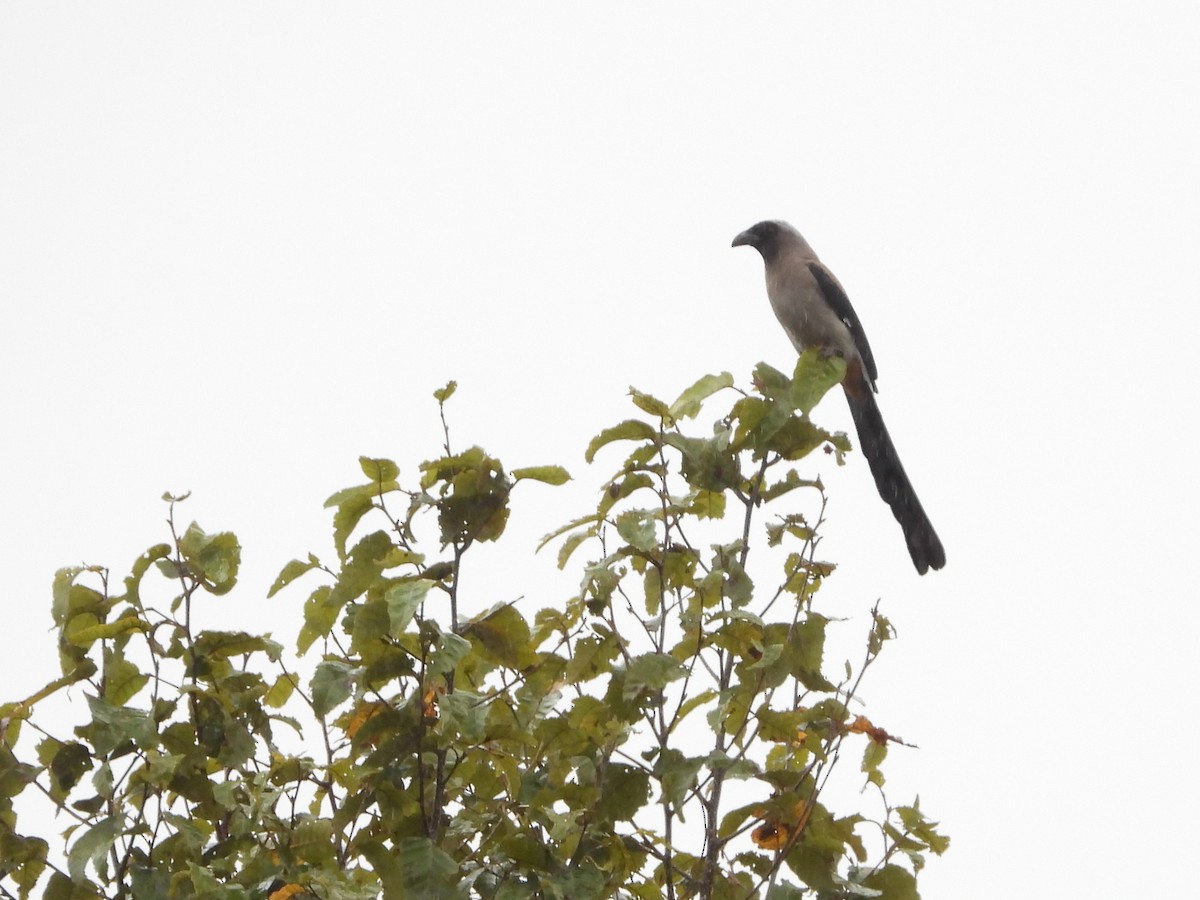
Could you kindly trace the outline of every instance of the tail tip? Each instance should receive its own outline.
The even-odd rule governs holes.
[[[940,539],[931,531],[926,534],[909,536],[908,544],[911,558],[919,574],[924,576],[930,569],[939,570],[945,566],[946,558]]]

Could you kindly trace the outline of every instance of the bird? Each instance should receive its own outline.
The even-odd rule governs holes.
[[[798,353],[813,347],[825,355],[842,357],[847,367],[842,384],[862,449],[881,497],[889,505],[904,534],[909,553],[918,574],[944,567],[946,559],[944,549],[903,467],[886,428],[875,396],[878,373],[874,356],[864,330],[840,282],[822,262],[799,231],[785,221],[767,219],[737,234],[731,246],[751,246],[761,254],[764,262],[768,297],[774,312]]]

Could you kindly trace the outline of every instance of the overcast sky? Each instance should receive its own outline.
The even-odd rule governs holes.
[[[702,374],[729,370],[745,385],[757,361],[788,369],[795,355],[767,305],[757,253],[728,246],[734,234],[763,217],[790,219],[844,283],[876,352],[882,410],[907,469],[947,548],[947,568],[920,578],[860,456],[841,469],[813,460],[832,497],[823,552],[841,565],[822,599],[859,623],[877,597],[901,632],[865,686],[876,719],[922,749],[889,756],[892,800],[916,793],[954,842],[921,876],[925,898],[1130,897],[1182,880],[1195,853],[1197,669],[1195,377],[1200,226],[1200,7],[1176,2],[939,3],[547,4],[6,4],[0,8],[0,383],[3,400],[3,699],[23,695],[57,675],[48,589],[58,566],[102,562],[120,578],[143,549],[165,539],[163,491],[194,491],[179,518],[240,535],[245,572],[220,621],[290,635],[302,596],[260,599],[284,561],[330,547],[326,496],[359,479],[358,454],[393,456],[409,474],[439,447],[434,388],[459,380],[449,413],[456,442],[481,443],[511,466],[561,462],[577,479],[564,493],[534,486],[517,501],[505,588],[542,607],[566,596],[548,558],[531,556],[534,537],[585,509],[616,460],[586,467],[581,453],[595,431],[630,414],[629,385],[670,399]],[[832,394],[815,415],[832,428],[852,428],[843,400]],[[503,599],[477,584],[480,609]]]

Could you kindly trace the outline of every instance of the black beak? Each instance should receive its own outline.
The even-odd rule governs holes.
[[[733,240],[731,246],[735,247],[743,245],[749,245],[754,246],[754,236],[749,229],[738,234]]]

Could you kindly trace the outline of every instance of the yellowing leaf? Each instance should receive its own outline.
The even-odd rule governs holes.
[[[786,846],[791,835],[791,831],[787,825],[782,823],[765,823],[755,828],[751,833],[751,839],[759,847],[769,850],[781,850]]]
[[[849,733],[860,733],[867,734],[871,740],[878,744],[885,745],[890,741],[904,744],[902,740],[889,734],[885,729],[875,726],[864,716],[858,715],[848,728]]]
[[[585,453],[586,462],[592,462],[597,451],[605,445],[617,440],[651,440],[658,434],[648,423],[638,420],[630,419],[604,430],[591,441]]]
[[[517,480],[527,479],[539,481],[556,486],[563,484],[570,480],[570,476],[565,468],[555,465],[519,468],[512,471],[513,478]]]
[[[150,630],[150,626],[139,618],[127,617],[112,623],[91,625],[86,627],[73,628],[69,629],[69,638],[72,643],[78,646],[87,646],[98,640],[107,640],[133,630],[144,632]]]
[[[702,401],[717,391],[734,385],[734,377],[728,372],[723,372],[719,375],[705,375],[681,394],[671,406],[669,410],[670,415],[676,419],[685,417],[693,418],[699,413]]]
[[[629,394],[632,398],[635,405],[649,414],[659,417],[665,421],[670,421],[672,417],[667,404],[651,395],[630,387]]]
[[[359,461],[360,467],[365,475],[369,478],[374,485],[381,485],[385,483],[393,483],[399,475],[399,469],[395,462],[389,459],[360,456]]]
[[[345,728],[347,736],[353,738],[364,725],[373,718],[390,708],[388,703],[380,701],[364,703],[356,707],[352,716]]]
[[[427,724],[431,724],[437,721],[439,717],[439,712],[437,699],[438,695],[445,693],[445,688],[441,687],[430,687],[426,692],[423,698],[422,714]]]

